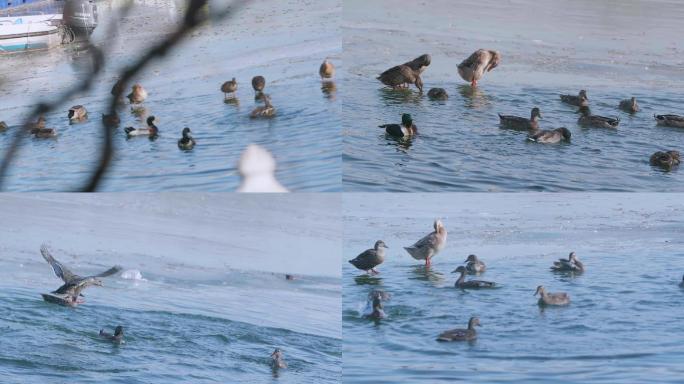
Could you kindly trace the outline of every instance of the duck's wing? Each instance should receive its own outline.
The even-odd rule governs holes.
[[[432,232],[419,240],[409,248],[419,249],[432,248],[436,248],[438,241],[437,236],[435,232]]]
[[[348,261],[356,267],[360,269],[367,270],[375,267],[374,263],[375,255],[375,249],[368,249],[360,254],[355,258]]]
[[[485,65],[489,58],[489,53],[484,50],[477,50],[466,59],[459,64],[458,68],[467,67],[474,70],[481,65]]]
[[[41,253],[45,260],[53,267],[54,273],[66,283],[69,283],[81,279],[81,277],[73,273],[61,263],[54,258],[49,251],[48,246],[44,243],[41,247]]]
[[[449,340],[465,338],[467,334],[467,330],[465,329],[451,329],[453,330],[448,330],[443,332],[439,335],[437,339],[440,340],[449,341]]]
[[[93,275],[88,277],[98,278],[103,277],[107,277],[115,274],[121,271],[123,267],[119,266],[114,266],[109,269],[99,274]]]
[[[377,79],[381,81],[384,84],[391,86],[396,86],[401,85],[407,83],[413,83],[415,80],[412,74],[412,70],[408,67],[404,65],[400,65],[391,68],[382,73]]]

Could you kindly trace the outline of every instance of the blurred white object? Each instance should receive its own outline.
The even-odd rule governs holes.
[[[145,280],[142,276],[141,272],[138,270],[133,270],[135,269],[131,270],[127,270],[122,272],[120,276],[123,279],[144,281]]]
[[[242,177],[242,181],[237,191],[243,193],[253,193],[274,192],[279,193],[290,192],[275,179],[276,161],[270,152],[261,146],[254,144],[250,144],[241,155],[238,165],[239,171]]]

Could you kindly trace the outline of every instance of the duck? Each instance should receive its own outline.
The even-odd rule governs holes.
[[[385,249],[388,249],[387,245],[381,240],[378,240],[372,249],[367,249],[355,258],[348,261],[350,263],[355,267],[360,270],[366,271],[366,273],[379,274],[374,268],[384,262],[385,253]]]
[[[30,134],[34,135],[34,137],[39,138],[53,138],[57,136],[57,131],[53,128],[46,128],[46,121],[43,116],[39,116],[36,122],[31,124]]]
[[[467,270],[465,266],[460,266],[451,273],[460,273],[460,277],[456,280],[455,285],[456,288],[465,289],[471,289],[492,288],[496,287],[496,283],[487,281],[479,280],[473,280],[465,281],[465,275],[467,274]]]
[[[278,348],[277,347],[271,355],[271,360],[272,358],[271,365],[274,370],[275,369],[287,368],[287,365],[283,357],[283,352]]]
[[[325,59],[321,65],[319,69],[319,74],[322,79],[328,79],[333,77],[335,72],[335,66],[327,59]]]
[[[235,96],[235,92],[236,92],[238,88],[238,84],[235,78],[233,76],[232,80],[224,82],[222,85],[220,90],[224,93],[224,98],[227,98],[227,93],[231,93],[233,97]]]
[[[391,294],[379,289],[375,289],[368,293],[368,300],[372,300],[377,297],[378,298],[383,301],[389,301],[391,298]]]
[[[142,85],[138,84],[134,84],[132,87],[132,92],[129,94],[127,96],[131,104],[138,104],[143,103],[148,96],[148,92],[144,89]]]
[[[580,107],[581,106],[588,106],[588,99],[587,95],[586,90],[580,90],[578,95],[574,95],[562,94],[560,96],[561,101],[568,104]]]
[[[386,133],[392,136],[399,137],[409,137],[417,134],[417,127],[413,123],[412,118],[410,114],[404,113],[402,116],[402,121],[401,125],[397,124],[386,124],[380,125],[377,127],[385,129]]]
[[[606,128],[617,129],[620,121],[619,118],[610,118],[597,115],[592,115],[588,106],[581,106],[579,111],[583,114],[578,118],[578,124],[584,127],[589,127]]]
[[[656,119],[658,125],[672,127],[684,128],[684,116],[677,115],[673,114],[669,114],[659,115],[654,114],[654,118]]]
[[[555,306],[562,306],[570,304],[570,298],[568,294],[564,292],[560,292],[554,293],[546,292],[544,287],[541,285],[538,286],[534,296],[538,295],[539,293],[540,297],[538,301],[538,305],[543,306],[548,306],[546,305]]]
[[[511,115],[505,115],[499,114],[500,121],[500,125],[505,128],[520,130],[536,131],[539,127],[538,121],[541,117],[540,108],[534,107],[531,111],[530,119],[525,118]]]
[[[261,146],[254,144],[250,144],[242,154],[238,163],[238,167],[242,180],[237,192],[245,193],[284,192],[288,192],[288,189],[278,182],[275,176],[276,164],[275,160],[270,152]]]
[[[194,139],[191,135],[192,132],[191,132],[190,128],[186,127],[182,130],[182,138],[178,140],[177,144],[178,144],[179,149],[186,150],[192,150],[196,143]]]
[[[260,99],[262,97],[266,82],[265,83],[265,78],[262,76],[258,75],[253,77],[251,82],[253,88],[255,92],[255,97],[256,99]]]
[[[650,165],[654,166],[658,166],[664,169],[669,170],[676,166],[680,164],[680,153],[674,149],[669,151],[657,151],[650,157],[649,161]]]
[[[583,263],[579,260],[574,252],[570,252],[567,259],[560,258],[558,261],[554,261],[554,265],[549,268],[554,271],[565,271],[580,272],[584,272],[584,268]]]
[[[395,89],[406,88],[408,84],[414,84],[421,94],[423,90],[423,83],[419,72],[406,65],[400,65],[389,69],[376,78],[382,82],[382,83]]]
[[[277,110],[272,106],[271,101],[269,95],[263,94],[262,98],[265,105],[256,107],[250,114],[250,118],[269,118],[275,116]]]
[[[432,88],[427,93],[428,97],[432,100],[447,100],[448,98],[448,94],[444,88]]]
[[[99,336],[102,338],[112,342],[116,344],[119,344],[124,343],[123,336],[124,338],[124,332],[123,327],[119,325],[115,329],[114,334],[111,334],[103,330],[102,328],[99,332]]]
[[[146,121],[147,124],[147,128],[138,128],[128,127],[124,128],[124,131],[129,137],[134,136],[148,136],[152,137],[157,136],[159,131],[157,126],[154,124],[155,116],[149,116]]]
[[[378,320],[384,319],[386,316],[382,302],[380,298],[376,296],[372,300],[372,310],[365,314],[364,313],[364,317],[369,319]]]
[[[87,119],[87,111],[85,107],[81,105],[75,105],[70,108],[68,112],[68,117],[71,122],[76,122],[83,121]]]
[[[571,137],[571,132],[565,127],[555,129],[551,130],[540,130],[535,132],[531,132],[528,136],[528,140],[539,143],[557,143],[563,141],[570,141]]]
[[[3,121],[0,121],[0,131],[4,131],[4,130],[8,129],[8,125]]]
[[[445,247],[447,238],[447,231],[440,219],[436,219],[433,225],[434,231],[425,236],[412,245],[404,248],[415,260],[425,260],[425,266],[428,267],[431,265],[431,259],[441,251]]]
[[[477,339],[477,334],[475,326],[481,326],[480,322],[478,317],[471,317],[469,320],[467,329],[453,329],[442,332],[437,338],[436,340],[445,342],[458,341],[469,341]]]
[[[635,113],[639,111],[639,107],[638,105],[635,97],[631,97],[630,99],[625,99],[619,102],[619,108],[624,111],[630,113]]]
[[[466,263],[465,269],[470,274],[479,274],[485,272],[486,268],[485,263],[478,259],[477,255],[472,254],[467,257],[467,259],[463,262]]]
[[[481,49],[478,49],[458,65],[458,73],[464,80],[471,83],[471,87],[475,88],[477,86],[477,82],[483,77],[485,73],[490,71],[498,66],[501,60],[501,56],[498,51]]]

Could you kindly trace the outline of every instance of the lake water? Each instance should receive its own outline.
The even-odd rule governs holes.
[[[323,1],[251,2],[231,19],[212,23],[192,33],[191,37],[161,61],[155,61],[134,80],[142,83],[149,93],[145,114],[139,119],[126,104],[119,112],[122,121],[114,137],[114,161],[100,188],[106,191],[234,191],[240,180],[236,167],[239,156],[248,144],[257,143],[270,150],[278,161],[277,179],[293,191],[340,191],[341,173],[339,99],[335,93],[323,92],[317,68],[326,56],[340,67],[341,34],[339,27],[341,4],[338,0]],[[138,1],[121,23],[117,38],[107,37],[108,26],[122,6],[122,1],[107,0],[97,3],[101,21],[92,38],[95,42],[109,50],[110,59],[92,90],[62,103],[61,108],[47,115],[47,126],[58,129],[59,137],[54,140],[26,138],[4,184],[5,189],[13,191],[57,191],[75,189],[83,183],[95,161],[102,137],[101,117],[119,70],[135,59],[137,54],[165,36],[177,24],[183,10],[181,1]],[[78,49],[58,47],[50,51],[0,56],[0,118],[13,128],[0,134],[0,154],[4,153],[17,127],[38,99],[52,99],[89,71],[88,59]],[[266,90],[278,112],[275,118],[268,120],[251,120],[248,115],[256,105],[250,79],[261,74],[267,79]],[[144,115],[155,115],[161,136],[153,143],[145,138],[126,139],[123,126],[144,127]],[[176,144],[185,125],[192,129],[198,144],[190,153],[179,150]],[[226,104],[219,86],[234,76],[238,81],[237,103]],[[78,103],[88,108],[89,121],[69,126],[67,110]],[[209,12],[220,11],[228,1],[210,2]]]
[[[141,194],[51,195],[3,195],[0,199],[6,208],[0,263],[0,332],[3,341],[0,353],[0,371],[3,383],[86,382],[164,383],[175,382],[338,383],[341,375],[340,241],[339,196],[251,196],[247,198],[209,194],[177,194],[161,196]],[[104,286],[85,289],[85,304],[73,309],[44,302],[39,295],[56,289],[61,283],[39,253],[41,243],[50,243],[54,256],[78,274],[98,273],[117,263],[127,271],[139,271],[143,279],[129,279],[118,276],[103,279]],[[126,343],[118,347],[97,338],[101,327],[111,332],[116,325],[124,325]],[[282,349],[289,367],[274,375],[270,367],[270,354],[276,346]],[[297,279],[288,282],[284,273],[293,274]]]
[[[684,292],[678,285],[684,271],[681,194],[573,194],[349,194],[344,196],[343,315],[343,382],[358,383],[397,382],[507,382],[584,383],[682,382],[684,345],[680,332],[684,311],[680,305]],[[449,233],[446,248],[434,258],[429,271],[402,250],[431,230],[434,217],[442,217]],[[457,275],[450,273],[473,252],[489,267],[478,279],[498,282],[499,289],[464,292],[453,287]],[[346,262],[381,238],[390,248],[385,262],[376,268],[381,274],[369,278]],[[466,327],[469,317],[479,316],[481,323],[475,343],[439,343],[434,340],[443,330]],[[384,305],[388,318],[377,323],[361,317],[367,294],[373,289],[383,289],[393,297]],[[533,295],[538,284],[552,292],[565,291],[572,297],[569,307],[540,309]],[[555,274],[548,269],[554,260],[566,256],[573,250],[586,267],[586,273],[574,276]]]
[[[684,113],[681,106],[684,99],[684,47],[679,36],[684,33],[682,4],[661,0],[544,2],[524,1],[438,1],[407,3],[398,8],[386,2],[345,1],[343,27],[345,74],[342,88],[344,153],[343,158],[343,184],[346,191],[682,191],[684,172],[664,172],[649,165],[647,160],[656,150],[675,149],[684,150],[684,129],[656,127],[653,113]],[[424,71],[425,94],[432,87],[444,87],[450,96],[447,102],[431,101],[412,87],[410,91],[385,89],[375,77],[384,70],[424,53],[432,54],[432,64]],[[540,145],[526,141],[526,133],[500,129],[497,113],[528,117],[535,106],[542,110],[541,129],[567,127],[573,135],[570,144]],[[457,75],[456,66],[478,48],[497,49],[502,55],[501,65],[484,76],[475,92]],[[586,88],[593,114],[619,117],[621,121],[618,131],[578,127],[576,108],[560,103],[559,93],[575,93]],[[400,141],[387,137],[377,125],[400,122],[402,113],[411,113],[419,133],[413,140]],[[632,116],[617,109],[619,101],[634,95],[643,110]]]

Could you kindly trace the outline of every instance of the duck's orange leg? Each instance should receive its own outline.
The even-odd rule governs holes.
[[[473,79],[471,83],[471,87],[473,87],[473,88],[477,87],[477,80]]]

